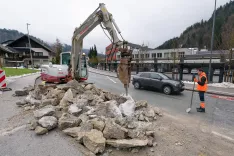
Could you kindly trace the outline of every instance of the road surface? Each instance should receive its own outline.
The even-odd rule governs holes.
[[[192,124],[198,127],[202,130],[205,131],[209,130],[211,133],[224,135],[230,139],[234,141],[234,101],[230,100],[215,98],[211,95],[206,95],[206,113],[196,113],[196,107],[198,107],[200,103],[198,93],[194,93],[192,110],[190,114],[187,114],[185,111],[190,103],[191,99],[191,91],[185,91],[179,95],[165,95],[159,92],[150,90],[137,90],[132,87],[134,86],[130,84],[129,93],[135,100],[147,100],[151,104],[157,106],[161,108],[168,114],[179,120]],[[90,73],[88,82],[93,82],[97,87],[105,89],[105,90],[120,94],[125,92],[123,86],[117,78],[110,77],[94,73]]]
[[[32,113],[27,112],[23,112],[22,109],[18,108],[15,103],[18,97],[11,97],[15,89],[20,89],[26,86],[34,84],[35,78],[39,75],[30,76],[21,78],[12,83],[8,87],[13,88],[13,91],[5,92],[0,95],[0,152],[0,156],[83,156],[78,150],[77,145],[73,140],[66,136],[61,133],[57,133],[56,131],[51,131],[48,135],[38,136],[35,135],[34,131],[29,131],[26,125],[28,121],[33,118]]]

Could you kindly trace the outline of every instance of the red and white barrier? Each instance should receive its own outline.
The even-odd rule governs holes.
[[[0,89],[3,89],[7,87],[6,82],[6,78],[5,71],[1,69],[0,70]]]

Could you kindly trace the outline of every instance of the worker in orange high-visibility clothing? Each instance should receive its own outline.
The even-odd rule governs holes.
[[[198,81],[195,77],[193,81],[198,83],[197,87],[198,93],[199,91],[200,102],[200,106],[201,107],[197,108],[197,112],[205,112],[205,93],[207,90],[208,89],[207,84],[208,83],[206,73],[202,70],[204,69],[199,69],[198,72],[199,77]]]

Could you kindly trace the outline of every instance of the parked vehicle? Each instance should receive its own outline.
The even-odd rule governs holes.
[[[162,91],[164,93],[168,95],[172,93],[179,93],[184,91],[184,83],[180,81],[172,80],[171,78],[164,74],[156,72],[142,72],[144,73],[140,73],[134,76],[133,79],[132,84],[133,84],[135,89],[139,89],[142,87],[148,87],[158,89]]]
[[[195,68],[191,70],[191,74],[198,74],[198,72],[196,68]]]
[[[189,74],[189,69],[185,68],[184,70],[183,68],[183,73],[185,74]]]

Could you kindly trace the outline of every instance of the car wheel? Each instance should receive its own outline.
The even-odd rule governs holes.
[[[163,93],[167,95],[170,95],[172,92],[172,88],[169,86],[164,86],[163,89]]]
[[[140,83],[139,82],[135,82],[134,85],[135,90],[136,89],[140,89]]]

